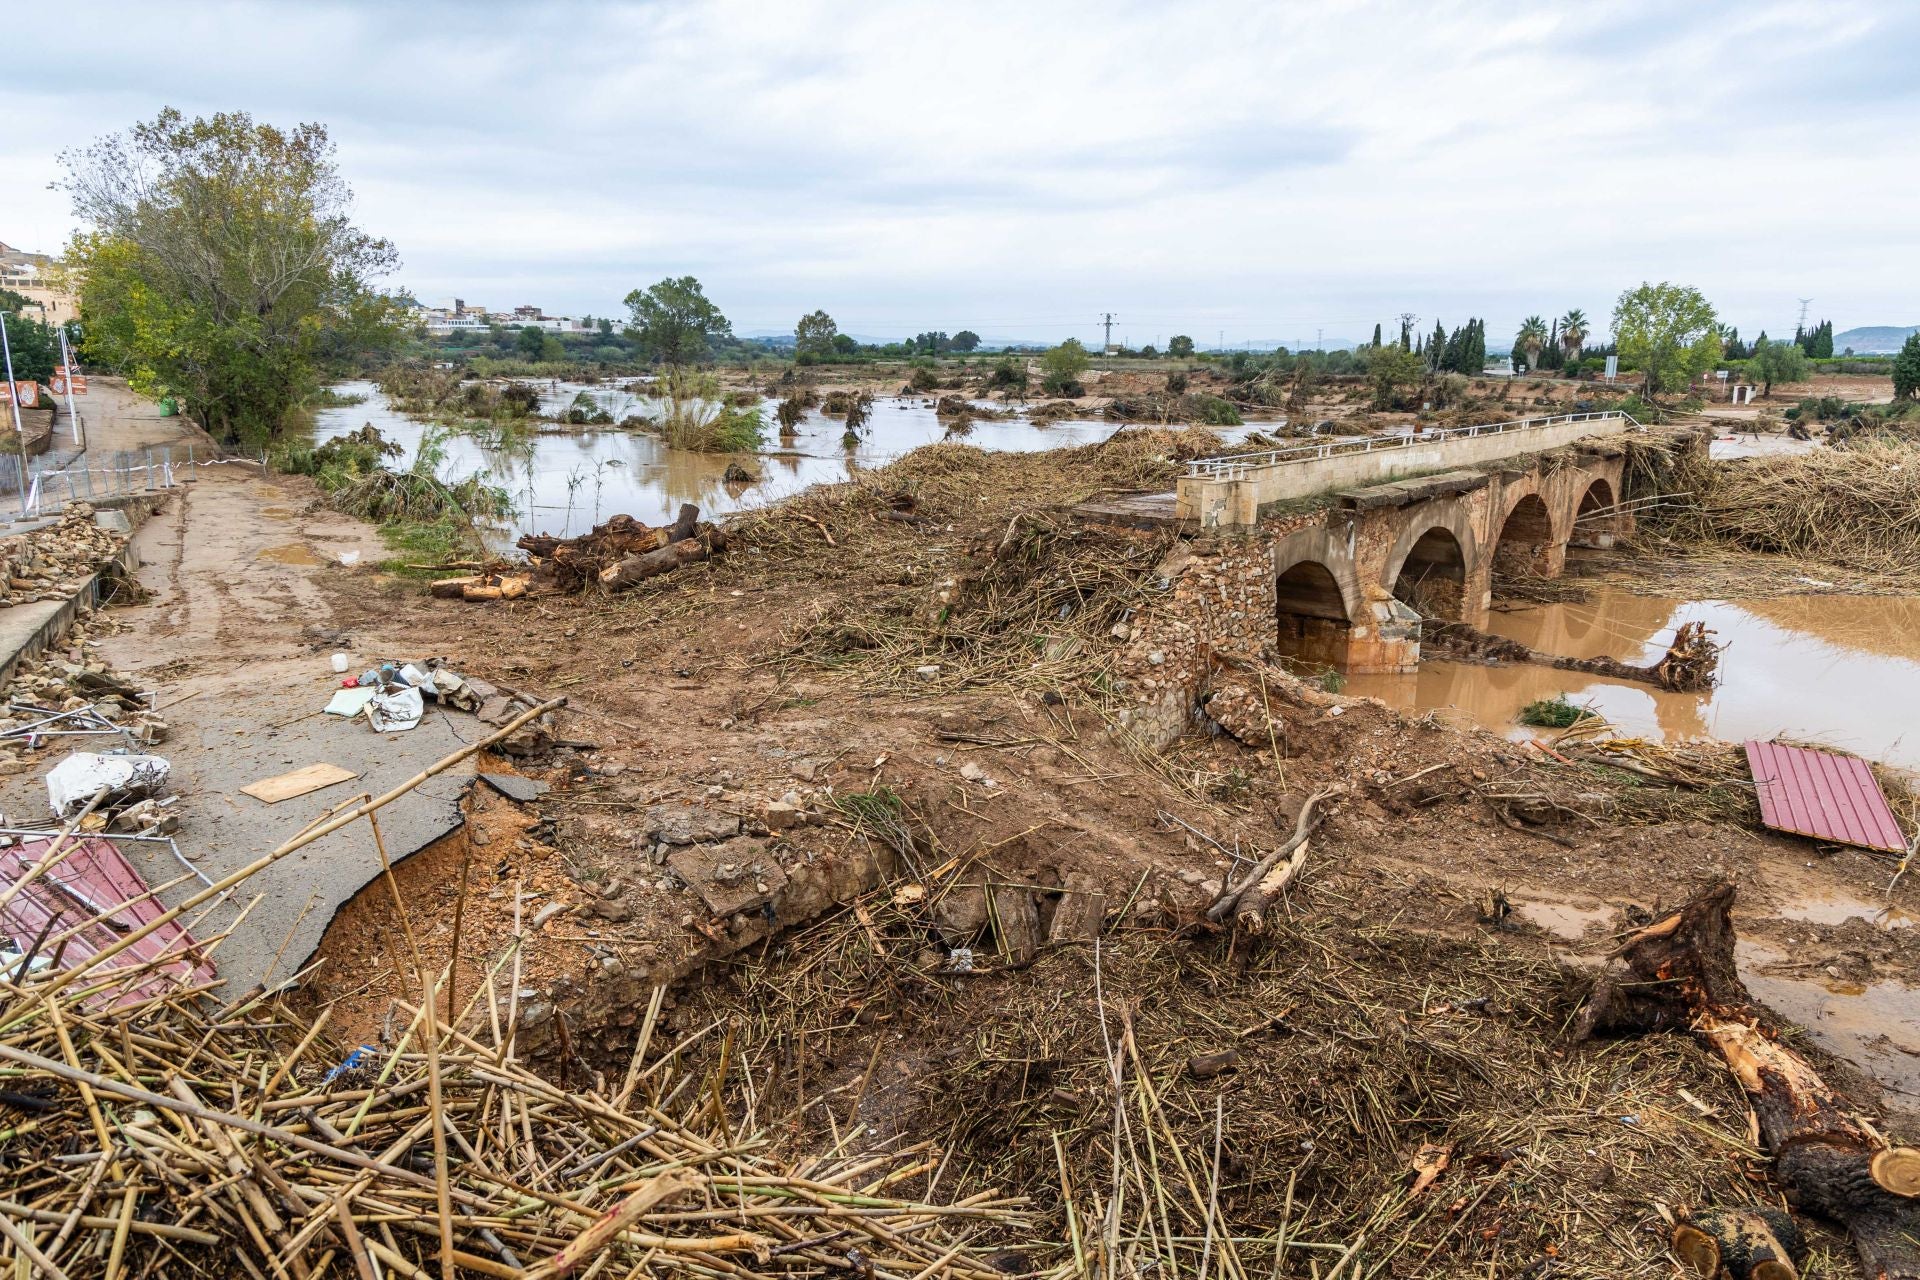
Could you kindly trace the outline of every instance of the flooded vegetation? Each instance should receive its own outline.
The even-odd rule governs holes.
[[[915,396],[877,398],[857,443],[848,447],[845,419],[815,408],[803,411],[790,429],[775,429],[775,400],[759,401],[769,447],[749,456],[675,449],[655,435],[631,430],[574,427],[536,419],[475,425],[452,433],[398,409],[372,382],[341,383],[332,390],[354,402],[316,410],[313,442],[317,445],[370,425],[403,450],[395,465],[407,467],[430,435],[444,451],[443,477],[480,473],[510,494],[516,511],[502,544],[524,533],[579,534],[612,514],[628,514],[646,524],[669,524],[684,502],[716,515],[767,505],[817,484],[843,481],[856,471],[885,465],[917,447],[956,438],[928,400]],[[1088,418],[1036,419],[1021,415],[1006,419],[975,419],[962,438],[967,444],[989,452],[1035,452],[1103,441],[1125,424]],[[533,383],[540,414],[558,418],[583,400],[601,407],[615,422],[659,408],[645,380],[617,384]],[[1236,440],[1253,428],[1222,428],[1222,437]]]

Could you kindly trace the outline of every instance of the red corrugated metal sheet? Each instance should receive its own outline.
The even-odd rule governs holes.
[[[1854,757],[1760,741],[1747,741],[1744,748],[1757,789],[1764,824],[1775,829],[1847,845],[1899,853],[1906,852],[1905,838],[1867,761]]]
[[[36,954],[53,957],[60,968],[71,967],[163,914],[165,909],[113,842],[99,837],[80,837],[69,855],[18,893],[0,912],[0,941],[23,953],[44,937]],[[117,987],[109,987],[93,1000],[95,1007],[131,1003],[165,994],[170,985],[211,982],[217,975],[198,942],[177,920],[161,927],[100,967],[99,978],[106,979],[113,970],[165,959],[171,960]],[[53,841],[42,839],[0,850],[0,892],[11,886],[46,853]],[[106,920],[86,923],[103,912]],[[81,981],[90,985],[94,974]],[[71,937],[60,937],[78,927]]]

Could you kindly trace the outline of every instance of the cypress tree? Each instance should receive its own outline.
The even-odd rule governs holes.
[[[1381,348],[1383,336],[1381,324],[1377,322],[1374,329],[1371,346],[1376,349]]]

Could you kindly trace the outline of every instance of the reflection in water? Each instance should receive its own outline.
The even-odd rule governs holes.
[[[854,469],[884,465],[910,450],[946,439],[946,425],[918,397],[878,401],[862,440],[854,449],[843,448],[844,421],[812,411],[791,435],[767,433],[779,452],[758,459],[759,480],[743,486],[724,483],[728,456],[672,450],[649,435],[603,428],[541,433],[524,428],[491,426],[446,437],[443,476],[462,476],[482,469],[511,492],[520,516],[505,541],[529,531],[573,535],[618,512],[651,524],[669,523],[682,502],[694,502],[709,516],[764,505],[815,484],[841,481]],[[334,390],[366,397],[361,404],[323,409],[316,414],[314,437],[317,444],[369,423],[406,450],[402,465],[412,458],[428,425],[397,412],[371,382],[340,383]],[[1099,442],[1119,427],[1102,421],[1064,421],[1042,424],[1022,420],[977,422],[965,443],[984,450],[1031,452]],[[653,403],[639,391],[605,385],[562,384],[538,384],[544,411],[559,412],[583,392],[618,418],[645,410]],[[1229,442],[1267,423],[1216,431]],[[771,429],[771,400],[761,407]]]
[[[1894,764],[1920,767],[1920,741],[1907,736],[1912,707],[1920,706],[1920,599],[1834,595],[1773,600],[1687,602],[1602,589],[1588,603],[1533,606],[1494,614],[1488,628],[1546,653],[1649,663],[1660,657],[1678,624],[1699,619],[1725,644],[1718,687],[1707,693],[1672,693],[1641,685],[1537,666],[1483,666],[1434,660],[1410,675],[1354,676],[1346,692],[1379,697],[1402,710],[1454,709],[1465,720],[1522,736],[1516,713],[1528,702],[1565,693],[1576,702],[1589,703],[1626,735],[1660,738],[1713,737],[1732,740],[1781,736],[1820,742]]]

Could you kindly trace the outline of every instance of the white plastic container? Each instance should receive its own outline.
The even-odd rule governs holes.
[[[337,674],[343,674],[348,671],[350,662],[349,655],[342,652],[336,652],[331,655],[332,670]]]

